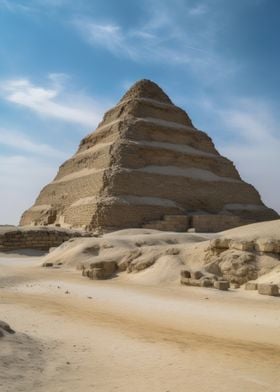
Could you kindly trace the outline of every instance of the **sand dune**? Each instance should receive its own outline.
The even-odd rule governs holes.
[[[85,238],[71,239],[46,255],[39,252],[29,251],[0,254],[0,319],[7,321],[17,334],[0,337],[0,390],[4,392],[34,391],[43,392],[61,392],[73,390],[105,392],[118,390],[124,392],[136,391],[171,392],[204,392],[208,391],[227,392],[243,391],[254,392],[278,392],[280,380],[279,298],[262,296],[255,291],[250,291],[231,289],[227,292],[204,288],[179,286],[179,277],[181,268],[204,268],[210,245],[216,241],[224,241],[235,246],[245,241],[279,240],[279,221],[252,225],[213,235],[189,233],[169,233],[143,229],[125,230],[105,235],[100,238]],[[116,260],[120,263],[129,256],[139,257],[138,264],[154,259],[154,264],[131,272],[118,272],[112,279],[101,281],[86,280],[76,268],[93,260]],[[276,272],[280,278],[279,259],[263,253],[260,257],[268,266],[271,261],[264,259],[270,257],[278,264],[267,273],[259,277],[259,281],[274,280]],[[41,268],[46,261],[55,263],[53,268]],[[238,252],[230,247],[221,253]]]
[[[78,269],[100,267],[107,263],[116,265],[115,270],[127,272],[126,279],[133,281],[140,281],[144,284],[178,283],[180,278],[180,271],[186,268],[193,270],[201,270],[206,274],[215,274],[236,283],[241,285],[250,280],[269,283],[280,284],[280,220],[249,225],[215,234],[175,233],[144,229],[130,229],[117,231],[97,238],[82,238],[72,239],[59,247],[45,257],[44,262],[48,264],[73,266]]]
[[[116,390],[127,392],[136,391],[204,391],[278,391],[280,358],[279,330],[280,324],[279,311],[279,299],[259,296],[254,292],[232,290],[227,293],[199,288],[187,288],[165,282],[165,276],[170,276],[177,267],[173,260],[167,264],[164,256],[152,267],[128,278],[124,273],[114,279],[102,282],[86,280],[70,266],[50,269],[41,268],[42,257],[21,255],[16,257],[10,254],[0,256],[1,274],[1,294],[0,315],[16,330],[16,334],[0,339],[0,385],[3,392],[34,390],[40,392],[77,390],[106,392]],[[159,287],[154,276],[161,276],[165,270]]]

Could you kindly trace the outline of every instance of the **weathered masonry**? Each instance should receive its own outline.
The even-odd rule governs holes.
[[[263,204],[259,194],[253,187],[242,180],[232,162],[218,153],[212,141],[207,134],[195,128],[186,112],[173,104],[167,95],[154,83],[148,80],[141,80],[132,87],[115,107],[108,111],[95,131],[82,140],[77,152],[61,166],[55,179],[42,190],[33,206],[23,214],[20,225],[59,225],[63,227],[80,227],[90,230],[110,231],[123,228],[142,227],[181,231],[192,227],[199,231],[218,231],[248,223],[259,221],[277,219],[277,213]]]

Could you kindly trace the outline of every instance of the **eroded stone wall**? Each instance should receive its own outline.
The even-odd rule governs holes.
[[[18,228],[7,230],[0,230],[0,251],[6,251],[18,249],[29,249],[48,250],[52,247],[56,247],[60,245],[64,242],[69,240],[70,238],[83,236],[88,234],[79,231],[65,230],[53,228],[40,227],[42,228]]]

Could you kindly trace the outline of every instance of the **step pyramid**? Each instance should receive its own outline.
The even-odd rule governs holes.
[[[61,166],[54,180],[42,189],[33,207],[23,213],[20,225],[59,225],[63,227],[81,227],[91,230],[97,229],[107,231],[124,228],[141,227],[163,220],[176,222],[173,218],[168,220],[168,216],[186,216],[190,218],[188,226],[210,231],[232,227],[246,223],[278,218],[277,213],[263,204],[259,195],[253,186],[242,181],[239,174],[231,161],[219,154],[209,136],[205,133],[195,128],[186,112],[173,104],[170,99],[157,84],[148,80],[141,80],[132,86],[116,106],[107,112],[95,131],[84,138],[81,142],[77,152]],[[168,224],[164,223],[162,227],[168,228]]]

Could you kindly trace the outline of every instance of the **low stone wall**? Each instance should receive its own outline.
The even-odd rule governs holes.
[[[240,285],[246,284],[249,281],[255,281],[261,276],[266,274],[273,270],[276,266],[279,266],[280,252],[280,240],[276,239],[264,238],[249,239],[245,240],[243,239],[222,237],[211,240],[208,247],[205,252],[204,256],[204,269],[209,273],[213,273],[227,280],[231,283],[236,283]],[[254,285],[248,284],[248,289],[256,289]],[[269,256],[262,260],[263,255]]]
[[[219,232],[247,224],[252,223],[251,221],[245,220],[237,216],[231,215],[211,214],[189,215],[176,215],[164,215],[163,219],[157,220],[153,220],[143,225],[142,227],[152,229],[167,231],[172,231],[183,232],[191,229],[196,232],[204,233],[209,232]]]
[[[280,256],[280,240],[276,239],[264,238],[260,238],[253,240],[232,239],[230,238],[223,237],[221,238],[217,238],[210,241],[209,249],[215,254],[220,254],[220,253],[230,249],[250,252],[254,251],[261,254],[264,253],[275,254],[275,258],[276,257]]]
[[[248,224],[253,223],[253,221],[245,220],[237,216],[232,215],[210,214],[206,214],[204,215],[195,215],[191,216],[190,223],[190,227],[194,228],[196,232],[218,232],[230,229],[236,227]]]
[[[2,229],[0,231],[0,251],[6,251],[18,249],[29,249],[48,250],[52,247],[56,247],[73,237],[89,236],[91,234],[78,231],[64,229],[45,227],[14,227],[16,228]]]

